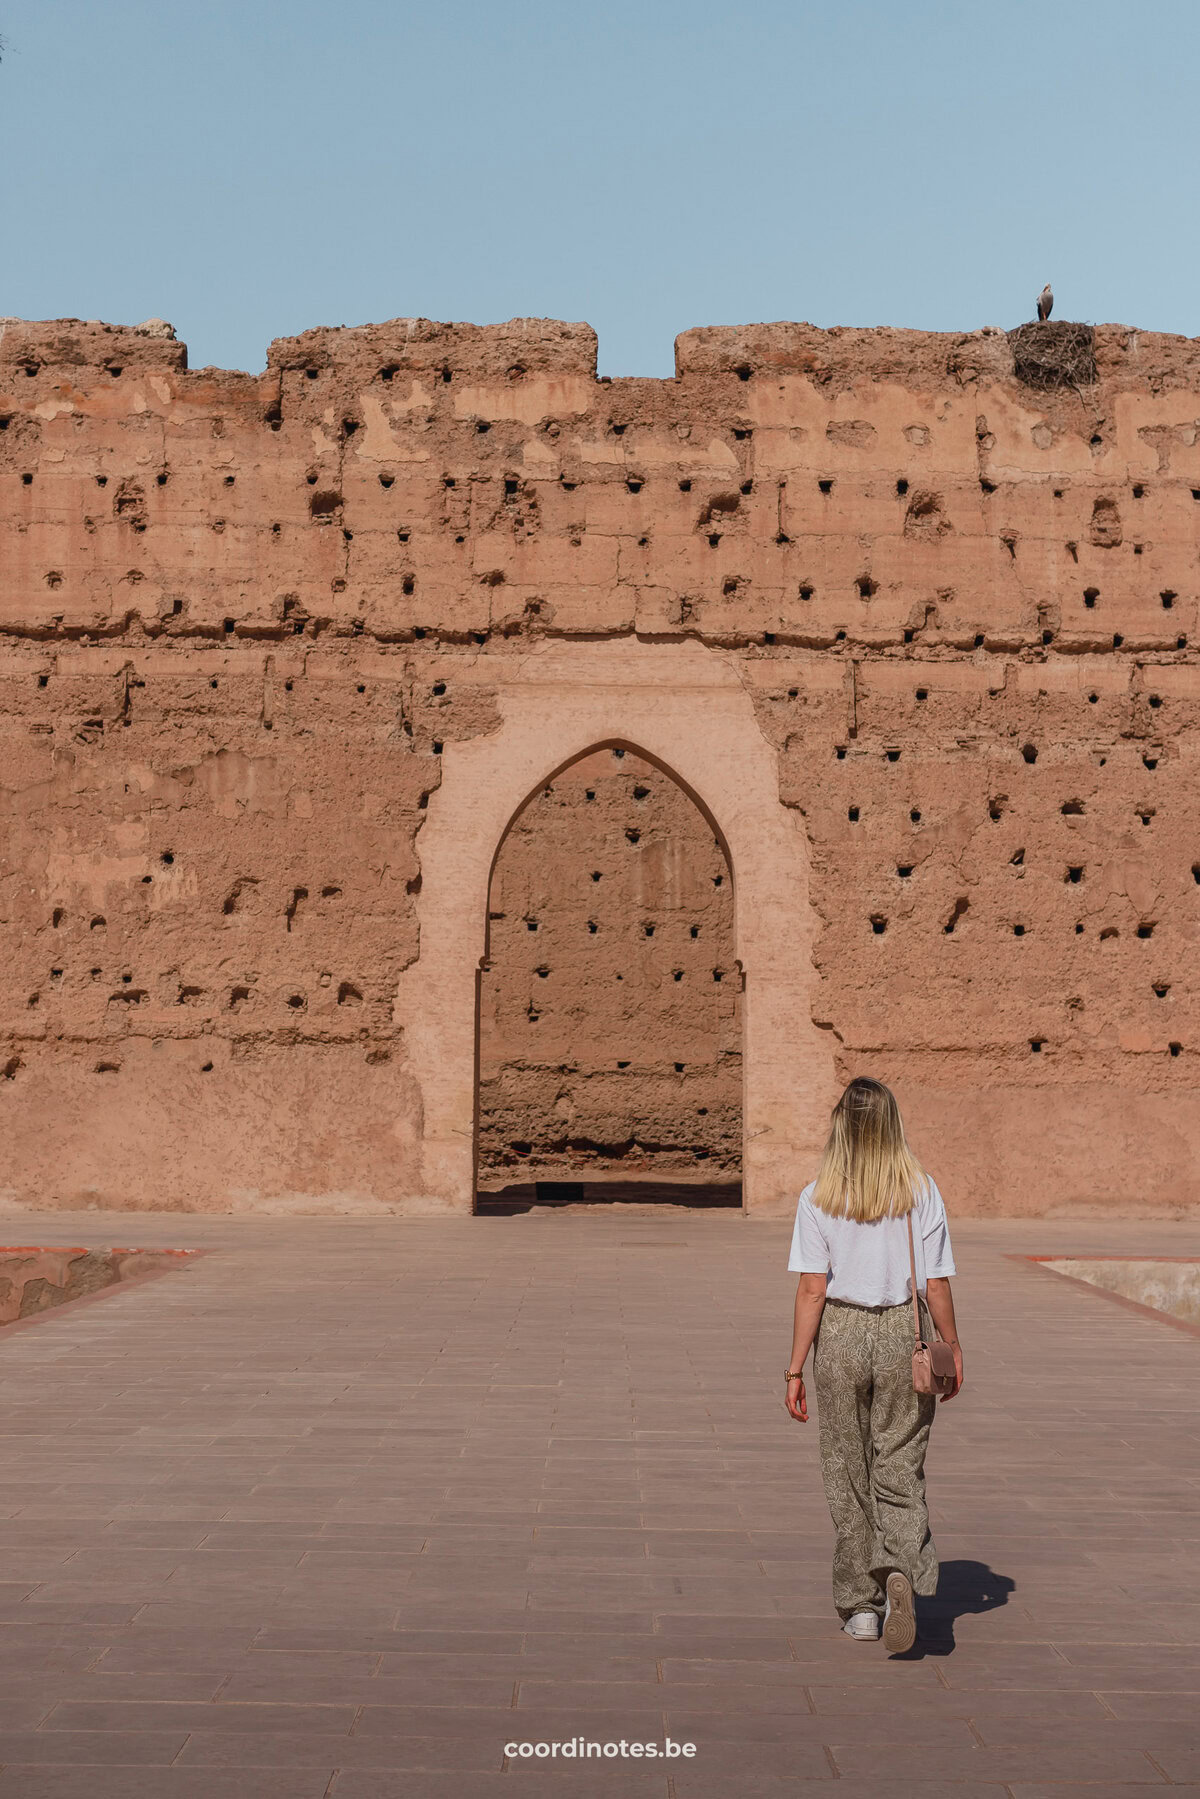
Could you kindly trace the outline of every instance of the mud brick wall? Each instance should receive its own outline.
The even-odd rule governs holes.
[[[591,331],[551,320],[483,328],[400,320],[276,341],[261,376],[187,367],[186,350],[159,320],[137,327],[6,321],[0,330],[0,1194],[21,1202],[250,1210],[398,1209],[435,1202],[424,1158],[430,1072],[415,1044],[404,984],[421,958],[422,834],[455,754],[482,752],[548,656],[625,643],[677,694],[683,649],[702,654],[742,686],[778,772],[778,805],[804,837],[815,928],[809,1004],[795,1028],[821,1033],[823,1070],[796,1105],[807,1110],[797,1183],[840,1081],[870,1071],[892,1081],[913,1136],[959,1211],[1180,1210],[1195,1202],[1200,924],[1200,342],[1097,326],[1093,367],[1067,381],[1021,361],[998,330],[958,336],[790,325],[687,331],[678,341],[675,380],[597,380]],[[480,1140],[484,1172],[529,1141],[535,1167],[624,1166],[634,1139],[679,1167],[736,1166],[742,996],[733,916],[709,911],[728,942],[685,979],[689,1008],[669,1015],[661,984],[666,945],[688,956],[697,882],[721,850],[703,795],[649,759],[659,822],[604,904],[630,941],[630,970],[644,967],[642,1005],[580,952],[538,975],[544,942],[573,929],[599,843],[631,829],[629,778],[605,774],[598,831],[585,817],[585,771],[544,768],[496,853],[489,958],[480,973]],[[652,855],[675,843],[680,879],[654,890],[654,959],[632,960]]]
[[[730,1179],[740,1173],[742,1124],[740,995],[732,926],[732,880],[722,847],[690,798],[655,766],[618,747],[579,760],[534,795],[505,840],[490,886],[488,959],[480,1011],[480,1183],[497,1186],[511,1180],[586,1178]]]

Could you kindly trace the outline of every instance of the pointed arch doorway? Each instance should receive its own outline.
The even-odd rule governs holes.
[[[399,979],[393,1016],[403,1032],[405,1072],[419,1097],[393,1125],[403,1162],[420,1170],[415,1188],[396,1197],[411,1212],[471,1211],[475,1192],[478,991],[486,949],[488,891],[498,849],[528,798],[555,773],[599,745],[632,745],[670,773],[712,823],[732,870],[734,956],[742,975],[742,1176],[744,1209],[760,1215],[785,1215],[814,1166],[837,1089],[830,1034],[812,1021],[814,924],[808,900],[807,850],[800,813],[779,801],[779,759],[759,728],[751,696],[732,662],[694,642],[646,642],[625,638],[588,642],[547,641],[507,662],[496,655],[456,666],[452,677],[492,701],[498,721],[492,730],[444,745],[441,786],[432,794],[420,836],[419,955]]]
[[[485,948],[480,970],[476,1210],[524,1210],[529,1204],[638,1199],[712,1206],[740,1206],[742,1133],[741,973],[734,947],[734,887],[728,851],[716,822],[668,769],[633,743],[598,745],[548,777],[519,809],[497,849],[490,880]]]

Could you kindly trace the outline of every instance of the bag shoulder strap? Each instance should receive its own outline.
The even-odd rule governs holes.
[[[919,1307],[912,1219],[912,1208],[906,1217],[911,1277],[911,1291],[914,1320],[915,1339],[919,1347],[923,1342]]]

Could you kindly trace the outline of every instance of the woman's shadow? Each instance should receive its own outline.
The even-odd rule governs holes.
[[[918,1638],[912,1649],[896,1659],[916,1660],[928,1656],[945,1656],[955,1649],[954,1622],[960,1615],[990,1611],[1006,1604],[1016,1585],[1012,1578],[992,1571],[986,1564],[971,1559],[942,1562],[936,1596],[917,1600]]]

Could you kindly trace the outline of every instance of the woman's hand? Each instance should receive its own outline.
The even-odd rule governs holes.
[[[956,1381],[952,1392],[941,1395],[943,1402],[956,1396],[963,1384],[963,1358],[958,1339],[950,1280],[946,1277],[930,1277],[927,1282],[926,1293],[926,1303],[939,1337],[953,1350],[956,1373]]]
[[[956,1380],[954,1388],[949,1392],[941,1396],[943,1403],[955,1397],[961,1390],[964,1378],[963,1356],[960,1344],[955,1340],[950,1346],[953,1351],[956,1373]]]
[[[825,1302],[827,1279],[825,1274],[802,1273],[798,1282],[794,1310],[794,1325],[791,1354],[784,1371],[794,1376],[786,1382],[786,1405],[791,1417],[805,1424],[808,1420],[805,1389],[802,1374],[804,1363],[815,1343]]]

